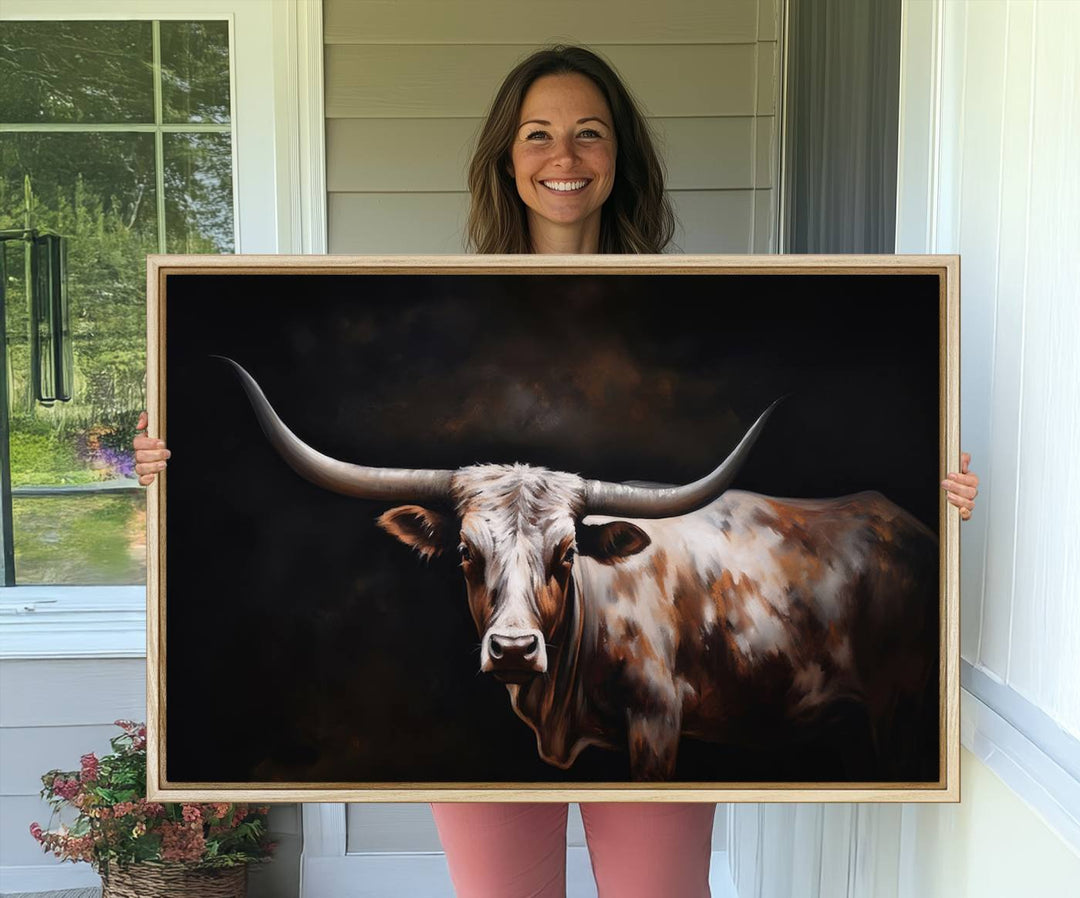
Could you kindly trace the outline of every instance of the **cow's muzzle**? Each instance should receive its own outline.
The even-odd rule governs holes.
[[[481,671],[491,673],[502,682],[523,682],[539,674],[545,673],[547,668],[546,648],[543,636],[538,630],[515,630],[508,632],[489,631],[482,644],[481,659]]]

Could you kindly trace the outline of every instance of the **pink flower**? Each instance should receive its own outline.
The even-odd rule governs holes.
[[[146,748],[147,740],[147,730],[145,725],[140,725],[137,730],[133,733],[133,750],[140,751]]]
[[[202,814],[200,809],[198,806],[189,804],[183,806],[182,815],[183,819],[190,823],[194,823],[201,822],[202,818]]]
[[[95,754],[91,752],[82,756],[80,760],[82,765],[81,774],[81,780],[85,782],[90,782],[94,781],[98,778],[99,766],[99,762]]]
[[[125,816],[132,813],[135,809],[135,804],[128,801],[122,801],[113,806],[113,814],[117,817]]]
[[[93,862],[95,858],[95,848],[94,837],[90,834],[79,836],[71,835],[66,826],[62,826],[58,832],[42,832],[35,823],[31,828],[31,832],[38,838],[46,852],[50,852],[60,860],[85,861]]]
[[[73,779],[66,779],[59,776],[54,780],[52,788],[54,792],[62,798],[70,801],[79,791],[79,782]]]
[[[94,844],[92,835],[82,836],[67,836],[60,844],[61,856],[72,861],[92,861]]]
[[[181,861],[192,862],[200,860],[206,845],[201,826],[197,824],[170,822],[165,822],[160,826],[161,836],[161,858],[165,861]]]
[[[36,821],[30,824],[30,832],[32,836],[36,841],[41,842],[43,841],[43,831],[41,827]]]
[[[162,804],[155,802],[151,802],[143,798],[139,798],[137,802],[137,813],[149,817],[159,817],[165,814],[165,809]]]

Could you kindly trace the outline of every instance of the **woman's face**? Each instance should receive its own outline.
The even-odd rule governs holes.
[[[531,85],[521,105],[518,128],[511,149],[511,165],[518,192],[528,211],[530,229],[535,241],[537,228],[587,226],[598,228],[601,210],[613,187],[617,149],[612,115],[601,92],[589,78],[577,73],[542,76]]]

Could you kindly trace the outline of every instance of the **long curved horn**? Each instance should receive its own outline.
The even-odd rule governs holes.
[[[726,459],[708,475],[687,485],[667,487],[648,487],[592,480],[586,482],[584,513],[645,518],[673,517],[691,512],[707,504],[718,496],[730,485],[764,427],[765,422],[782,399],[773,402],[761,415]]]
[[[371,500],[400,501],[446,500],[449,496],[452,470],[406,469],[371,467],[342,462],[316,451],[298,438],[280,419],[251,375],[236,362],[223,356],[213,356],[228,363],[234,368],[251,403],[264,434],[282,457],[300,476],[323,488],[346,495]]]

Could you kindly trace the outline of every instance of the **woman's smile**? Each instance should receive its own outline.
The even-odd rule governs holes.
[[[579,193],[592,179],[576,179],[574,180],[542,180],[540,183],[550,190],[559,193],[569,194],[574,193]]]

